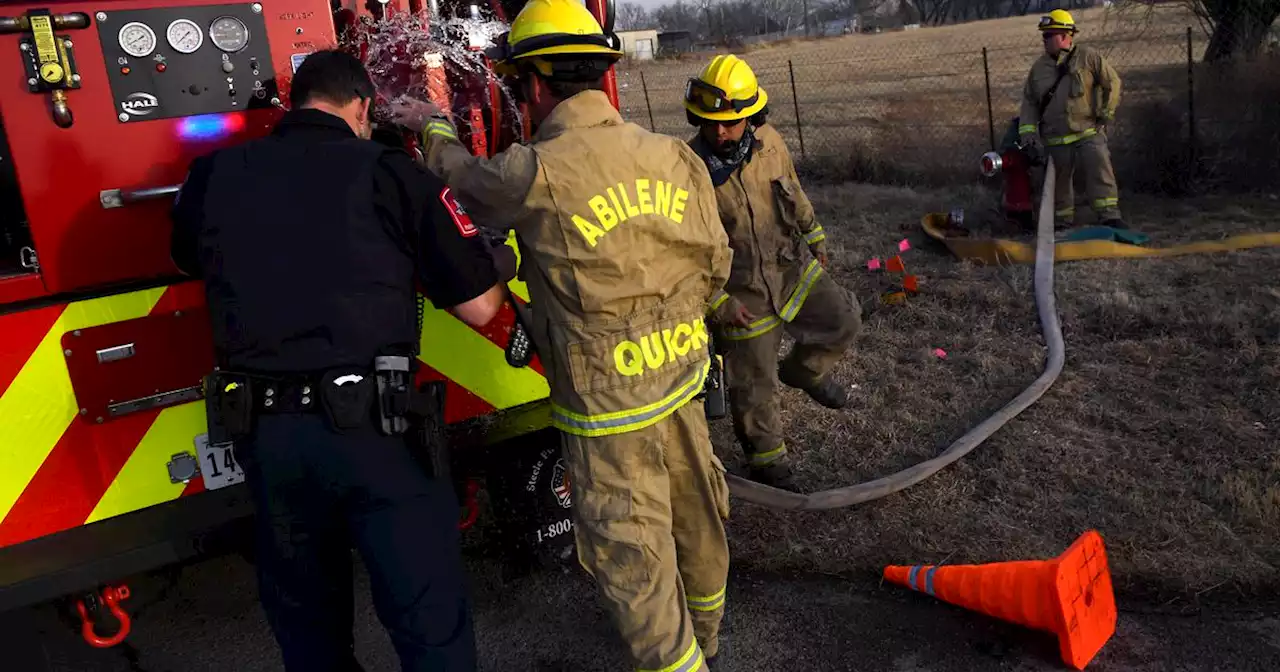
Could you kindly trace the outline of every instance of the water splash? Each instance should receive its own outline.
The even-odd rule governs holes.
[[[361,17],[343,37],[349,49],[360,56],[375,83],[381,109],[375,113],[375,121],[386,122],[386,102],[408,97],[433,102],[449,109],[454,116],[465,118],[470,107],[477,104],[483,109],[489,109],[496,102],[502,106],[503,117],[514,120],[515,128],[519,128],[522,120],[509,88],[493,71],[482,51],[510,28],[505,22],[484,17],[476,6],[472,6],[468,17],[435,18],[403,12],[379,18]],[[492,86],[497,88],[499,101],[495,101]]]

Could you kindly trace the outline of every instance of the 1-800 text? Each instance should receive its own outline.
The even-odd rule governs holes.
[[[562,520],[540,528],[536,531],[537,541],[540,544],[544,542],[572,532],[573,530],[573,524],[571,519],[566,518]]]

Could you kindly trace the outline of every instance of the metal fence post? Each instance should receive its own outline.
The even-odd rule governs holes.
[[[642,88],[644,95],[650,123],[651,131],[656,133],[656,129],[647,85],[643,70],[639,71],[642,84]]]
[[[788,64],[791,88],[793,96],[793,105],[795,113],[796,122],[796,126],[798,134],[802,159],[806,158],[805,144],[804,142],[803,131],[798,103],[798,98],[796,90],[796,86],[793,63],[789,58]]]
[[[1194,65],[1193,42],[1193,28],[1189,25],[1186,30],[1187,42],[1187,89],[1188,97],[1189,155],[1190,161],[1189,170],[1195,171],[1197,158],[1197,133],[1194,96]]]
[[[988,113],[990,147],[991,151],[996,151],[996,144],[994,126],[994,115],[991,91],[990,72],[989,68],[988,49],[984,46],[982,49],[984,76],[986,96],[986,102]]]

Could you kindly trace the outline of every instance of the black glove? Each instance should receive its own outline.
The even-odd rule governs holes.
[[[490,252],[494,262],[494,266],[498,273],[501,283],[506,284],[516,277],[518,263],[516,255],[514,250],[503,242],[491,247]]]
[[[1037,166],[1045,163],[1046,153],[1038,134],[1032,133],[1027,133],[1020,137],[1018,145],[1022,152],[1026,154],[1031,164]]]

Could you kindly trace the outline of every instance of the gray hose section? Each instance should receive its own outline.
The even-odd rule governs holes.
[[[1065,348],[1055,301],[1054,286],[1054,216],[1052,199],[1055,188],[1055,169],[1050,159],[1046,168],[1038,216],[1038,231],[1035,266],[1035,296],[1043,336],[1049,350],[1045,368],[1036,380],[1002,408],[959,438],[938,456],[885,477],[854,485],[807,494],[796,493],[775,488],[730,474],[728,478],[730,493],[746,501],[773,508],[789,510],[823,510],[847,507],[884,497],[919,483],[966,455],[1015,417],[1038,400],[1051,386],[1062,370],[1065,359]]]

